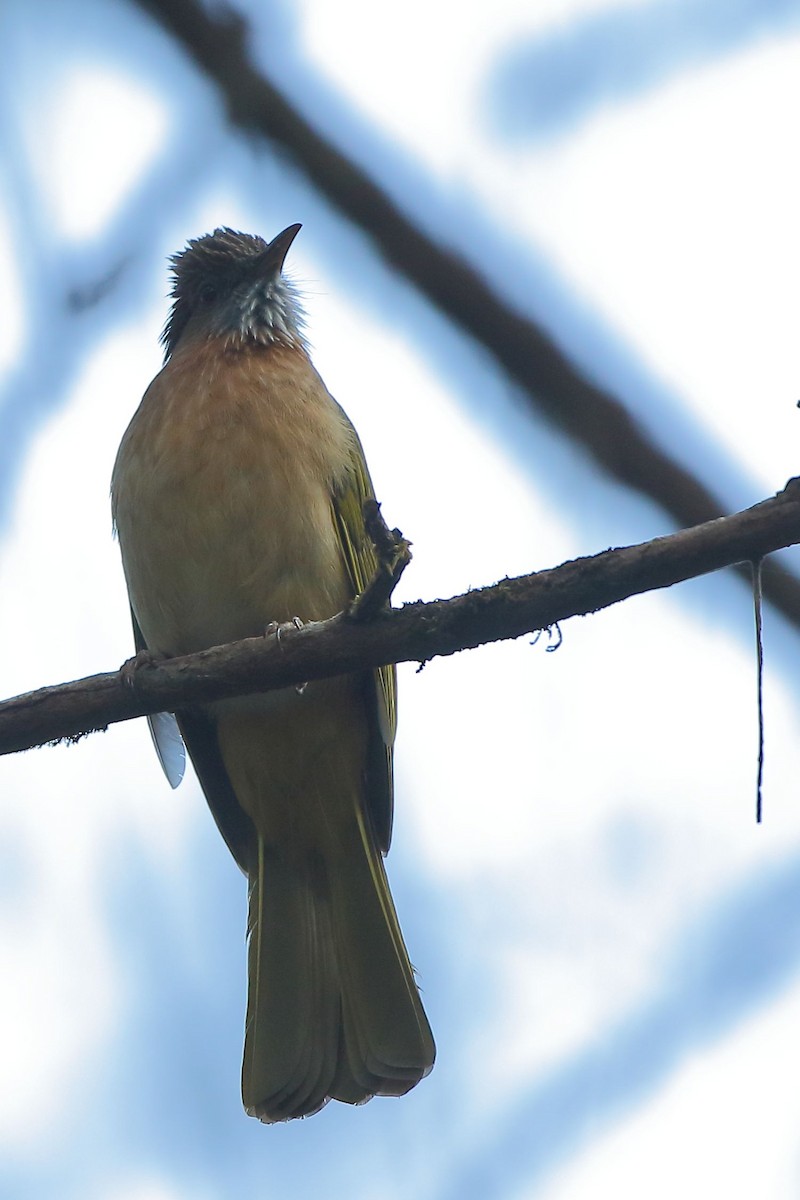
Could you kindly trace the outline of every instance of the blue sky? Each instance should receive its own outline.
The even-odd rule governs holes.
[[[309,1121],[267,1129],[243,1116],[238,1089],[244,1005],[245,889],[191,778],[174,794],[163,780],[141,721],[72,746],[0,760],[0,1193],[14,1197],[149,1200],[264,1195],[565,1200],[595,1195],[795,1198],[798,1192],[800,1025],[800,790],[798,634],[767,613],[765,825],[754,825],[756,724],[751,598],[728,572],[566,624],[556,654],[526,639],[401,671],[397,820],[388,872],[440,1051],[434,1073],[407,1097],[354,1109],[334,1104]],[[6,3],[0,17],[3,154],[0,164],[0,684],[3,695],[117,666],[131,652],[125,592],[107,504],[115,447],[159,361],[168,253],[221,222],[268,236],[302,220],[288,266],[305,294],[315,363],[359,430],[385,513],[415,544],[398,599],[432,598],[671,530],[663,512],[612,483],[550,426],[533,421],[496,365],[438,314],[270,147],[230,134],[218,96],[155,25],[126,3]],[[255,54],[314,122],[371,171],[425,230],[461,252],[625,403],[657,438],[738,508],[777,491],[796,470],[800,251],[795,117],[800,99],[800,4],[574,0],[532,5],[500,0],[484,11],[410,0],[400,13],[354,0],[251,5]],[[95,289],[103,295],[89,307],[68,302]]]

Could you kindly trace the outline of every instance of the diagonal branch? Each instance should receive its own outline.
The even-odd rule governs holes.
[[[726,507],[700,480],[654,443],[615,397],[583,376],[540,326],[510,307],[464,259],[428,238],[364,170],[324,139],[253,62],[247,44],[247,27],[242,17],[229,7],[212,9],[198,0],[138,0],[139,6],[155,18],[220,89],[232,123],[251,134],[263,135],[291,157],[322,195],[369,235],[385,259],[496,359],[501,368],[523,389],[523,395],[538,417],[542,414],[587,450],[609,475],[659,504],[681,527],[715,519]],[[800,624],[800,581],[775,562],[764,564],[763,595],[795,625]]]
[[[444,601],[420,602],[377,614],[372,621],[352,621],[347,614],[282,632],[282,637],[254,638],[136,671],[132,686],[122,670],[32,692],[0,703],[0,753],[8,753],[64,738],[72,739],[112,723],[159,711],[173,711],[203,702],[273,689],[394,662],[421,661],[550,627],[572,616],[594,612],[635,594],[668,586],[735,563],[759,560],[768,553],[800,541],[800,478],[775,497],[745,511],[645,543],[574,560],[552,569],[512,579]]]

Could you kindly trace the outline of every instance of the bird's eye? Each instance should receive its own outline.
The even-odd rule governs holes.
[[[199,299],[204,304],[209,304],[216,300],[218,293],[218,288],[213,284],[207,283],[202,285],[199,291]]]

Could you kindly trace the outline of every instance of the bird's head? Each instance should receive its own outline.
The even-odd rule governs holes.
[[[232,346],[255,342],[268,345],[278,342],[293,345],[303,345],[303,313],[293,286],[282,274],[282,267],[290,246],[302,225],[294,223],[269,242],[259,237],[224,228],[189,242],[185,249],[171,258],[173,279],[172,296],[173,304],[162,335],[166,358],[170,357],[183,338],[201,339],[222,336]]]

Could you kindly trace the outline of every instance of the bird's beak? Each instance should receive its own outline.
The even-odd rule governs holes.
[[[258,255],[253,262],[254,272],[258,277],[277,276],[281,271],[289,248],[302,227],[299,222],[288,227],[276,236],[262,253]]]

